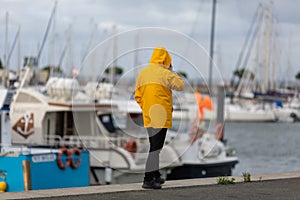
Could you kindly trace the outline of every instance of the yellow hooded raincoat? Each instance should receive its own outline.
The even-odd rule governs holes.
[[[171,57],[166,49],[162,47],[158,47],[153,50],[152,56],[150,60],[150,64],[140,72],[137,78],[135,92],[135,101],[139,104],[141,108],[143,113],[144,127],[161,128],[172,128],[172,89],[180,91],[184,89],[184,82],[182,78],[170,70]]]

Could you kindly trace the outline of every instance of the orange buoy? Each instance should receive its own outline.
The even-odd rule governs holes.
[[[71,159],[70,153],[66,147],[64,147],[60,149],[57,156],[58,156],[57,160],[57,164],[60,169],[65,169],[70,165],[71,161],[72,157]],[[67,156],[67,157],[65,164],[62,160],[62,157],[63,155]]]
[[[133,154],[137,153],[137,145],[136,141],[132,140],[128,140],[125,145],[124,149]]]
[[[73,156],[73,159],[71,159],[70,164],[73,169],[75,169],[79,167],[81,163],[81,151],[77,148],[75,148],[71,150],[71,155],[77,155],[75,156],[77,156],[77,160],[75,163],[75,157]]]

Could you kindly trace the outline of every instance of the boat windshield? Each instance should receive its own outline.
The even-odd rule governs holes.
[[[114,126],[113,120],[111,114],[102,114],[98,115],[98,117],[99,119],[103,125],[107,130],[108,131],[111,133],[114,133],[116,131],[115,124]]]
[[[142,113],[133,113],[117,112],[119,113],[114,113],[113,118],[113,122],[115,127],[120,131],[128,135],[135,136],[143,136],[143,137],[147,136],[146,131],[146,130],[143,126],[143,120]]]

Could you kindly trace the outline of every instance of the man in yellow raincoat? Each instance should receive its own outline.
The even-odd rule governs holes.
[[[184,81],[180,76],[173,72],[171,62],[171,57],[168,52],[164,47],[156,47],[153,52],[149,64],[146,68],[142,69],[137,78],[135,92],[135,99],[141,108],[143,115],[144,126],[147,130],[150,144],[149,154],[146,163],[145,175],[144,179],[143,188],[160,189],[164,181],[159,171],[159,154],[163,146],[167,131],[167,129],[172,127],[172,90],[176,90],[179,91],[184,89]]]

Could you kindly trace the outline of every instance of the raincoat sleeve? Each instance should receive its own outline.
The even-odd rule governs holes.
[[[140,93],[140,91],[139,90],[135,90],[135,99],[137,103],[138,103],[141,108],[142,108],[142,103],[141,98],[142,100]]]
[[[138,82],[136,85],[135,92],[135,100],[139,105],[142,109],[142,97],[141,93]]]
[[[168,77],[169,88],[173,90],[182,91],[184,88],[184,81],[178,74],[171,72],[170,71],[170,75]]]

